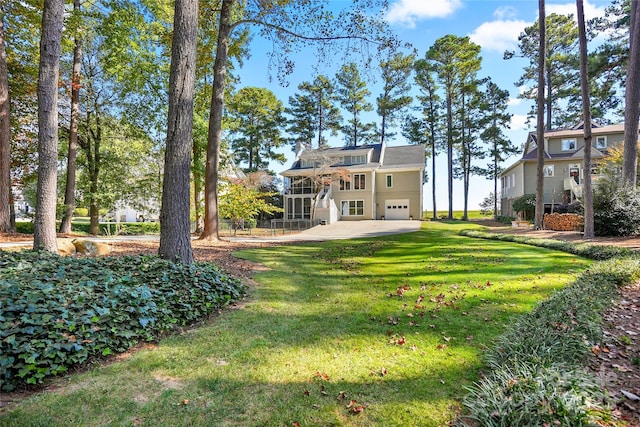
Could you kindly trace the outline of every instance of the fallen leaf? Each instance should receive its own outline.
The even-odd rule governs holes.
[[[351,411],[356,414],[364,411],[364,407],[361,405],[356,406],[352,407]]]
[[[338,395],[337,400],[340,401],[344,400],[346,397],[346,393],[344,391],[340,391]]]
[[[296,422],[293,423],[293,427],[300,427],[300,423],[296,421]]]
[[[325,373],[318,371],[314,374],[314,377],[316,377],[326,381],[329,380],[329,376]]]
[[[357,404],[357,401],[355,400],[350,400],[349,404],[345,407],[348,409],[351,408]]]
[[[302,393],[306,396],[310,396],[310,391],[308,390],[306,390]]]

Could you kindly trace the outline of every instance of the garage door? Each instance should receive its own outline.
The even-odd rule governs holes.
[[[385,200],[385,219],[390,220],[408,220],[410,217],[409,203],[409,199],[400,199],[396,200]]]

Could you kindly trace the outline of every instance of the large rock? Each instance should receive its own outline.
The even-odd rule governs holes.
[[[57,238],[57,245],[59,254],[64,256],[76,254],[76,248],[74,244],[72,239],[66,238]]]
[[[84,255],[95,256],[102,256],[109,255],[112,249],[110,244],[106,243],[98,242],[86,239],[74,239],[73,242],[77,252]]]

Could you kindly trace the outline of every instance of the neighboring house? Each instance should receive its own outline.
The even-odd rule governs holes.
[[[583,127],[582,123],[570,129],[550,131],[545,131],[543,144],[544,154],[544,200],[545,212],[550,212],[552,204],[555,207],[572,203],[577,199],[582,199],[582,189],[585,171],[583,170],[584,148],[584,140]],[[532,132],[528,136],[523,152],[522,158],[508,167],[500,174],[501,182],[501,215],[517,216],[512,207],[513,200],[527,194],[536,194],[536,172],[538,145],[536,139],[536,133]],[[624,136],[624,124],[601,126],[594,123],[592,127],[592,163],[591,172],[593,180],[597,180],[598,168],[598,162],[607,154],[607,149],[621,144]]]
[[[425,157],[424,147],[420,145],[389,147],[384,144],[377,144],[353,147],[331,148],[310,150],[305,148],[299,152],[291,168],[281,173],[285,180],[284,197],[284,220],[305,219],[331,223],[342,220],[401,219],[420,219],[422,215],[422,197]]]

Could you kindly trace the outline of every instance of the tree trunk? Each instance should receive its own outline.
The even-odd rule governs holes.
[[[193,149],[193,165],[194,163],[193,171],[194,193],[195,224],[195,233],[202,233],[203,229],[202,206],[202,201],[201,197],[202,189],[202,180],[203,178],[200,169],[200,164],[202,160],[200,149],[194,140]]]
[[[101,157],[100,153],[102,132],[100,116],[98,111],[96,110],[95,114],[96,118],[96,131],[91,130],[93,142],[93,146],[89,143],[87,156],[87,160],[89,172],[90,184],[90,207],[89,211],[90,219],[90,234],[95,235],[100,235],[99,220],[99,199],[98,195],[100,167]]]
[[[64,0],[45,0],[43,9],[38,86],[38,180],[36,194],[36,211],[34,221],[34,249],[41,249],[57,253],[56,230],[56,201],[58,146],[58,119],[57,98],[59,66],[64,9]]]
[[[544,95],[545,81],[545,71],[546,23],[545,4],[544,0],[539,0],[539,41],[538,64],[538,82],[537,105],[537,127],[536,131],[537,139],[537,167],[536,194],[535,225],[536,229],[542,229],[544,216],[544,178],[543,174],[544,162],[544,117],[545,99]]]
[[[10,102],[9,93],[8,72],[4,36],[4,25],[3,14],[0,14],[0,232],[9,232],[13,230],[11,224],[11,204],[10,200],[11,188],[10,165],[10,134],[11,130],[10,117]]]
[[[435,134],[435,130],[432,129],[432,188],[432,192],[433,214],[433,219],[436,220],[438,219],[437,215],[436,194],[436,149]]]
[[[194,92],[198,15],[198,0],[176,0],[175,5],[174,26],[170,74],[168,118],[161,214],[160,218],[161,228],[159,255],[166,259],[174,260],[179,259],[182,263],[189,264],[194,261],[190,235],[190,196],[190,168],[191,160]]]
[[[76,36],[73,57],[73,66],[71,86],[71,112],[70,119],[69,140],[65,194],[64,202],[65,210],[60,227],[60,233],[65,233],[67,234],[71,232],[71,221],[75,207],[75,195],[76,165],[78,145],[78,125],[79,103],[80,81],[82,54],[82,40]],[[80,13],[80,0],[74,0],[74,12]]]
[[[230,19],[233,0],[222,0],[216,54],[214,65],[214,77],[208,133],[207,156],[205,175],[205,203],[204,230],[199,239],[219,240],[218,203],[218,182],[220,151],[222,136],[222,119],[224,100],[224,92],[226,76],[229,41],[231,30]]]
[[[583,170],[584,176],[583,187],[584,209],[584,238],[594,238],[594,221],[593,198],[591,172],[592,131],[591,126],[591,109],[588,70],[588,55],[583,0],[576,0],[579,35],[580,51],[580,75],[582,102],[584,125],[584,159]]]
[[[497,192],[498,184],[497,186],[498,178],[498,165],[497,148],[494,143],[494,153],[495,153],[493,161],[493,170],[494,192],[494,218],[496,221],[499,215],[498,212],[498,196]]]
[[[632,1],[630,15],[631,15],[629,39],[630,47],[627,68],[625,102],[624,144],[623,153],[622,178],[623,184],[635,188],[637,177],[637,160],[638,122],[640,114],[640,28],[638,28],[638,22],[640,18],[640,1]]]
[[[453,220],[453,132],[452,101],[452,95],[449,91],[447,94],[446,106],[447,110],[447,162],[448,184],[448,219]]]

